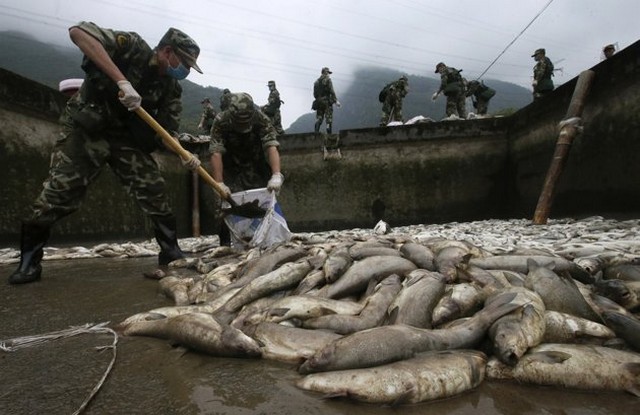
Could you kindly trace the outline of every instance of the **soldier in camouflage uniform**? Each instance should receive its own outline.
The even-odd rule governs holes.
[[[174,131],[178,129],[181,109],[181,88],[177,79],[185,79],[191,67],[201,73],[196,63],[200,48],[189,36],[174,28],[169,29],[154,50],[137,33],[104,29],[88,22],[82,22],[69,29],[70,37],[84,54],[82,65],[86,75],[79,92],[70,98],[61,119],[62,135],[54,151],[48,177],[44,183],[42,191],[34,203],[31,217],[22,223],[21,258],[18,268],[8,279],[11,284],[29,283],[40,279],[43,249],[48,239],[52,225],[78,209],[89,185],[98,177],[104,165],[108,164],[154,225],[155,236],[160,248],[158,260],[161,265],[184,256],[177,243],[176,224],[165,190],[165,183],[151,154],[162,143],[153,130],[133,112],[142,105],[167,129]],[[197,168],[200,162],[193,155],[186,163],[192,168]]]
[[[314,83],[314,100],[311,108],[316,111],[316,122],[314,128],[315,134],[319,133],[320,127],[324,119],[326,125],[326,132],[330,135],[332,131],[333,105],[336,104],[339,108],[341,105],[337,99],[330,76],[331,72],[327,66],[321,69],[321,75]]]
[[[200,121],[198,125],[198,129],[203,130],[207,134],[209,134],[214,119],[216,115],[216,112],[208,97],[202,100],[201,103],[203,107],[203,111],[201,115]]]
[[[221,96],[220,97],[220,110],[223,111],[227,109],[229,105],[229,101],[231,93],[229,89],[225,88],[222,92]]]
[[[398,121],[403,122],[402,110],[403,98],[409,93],[408,80],[407,76],[402,76],[397,80],[385,86],[386,93],[384,97],[380,126],[385,126],[392,121]]]
[[[539,99],[553,90],[554,86],[552,79],[554,67],[550,59],[546,55],[546,50],[541,48],[542,49],[537,49],[531,57],[535,58],[536,64],[533,69],[533,79],[532,83],[533,91],[533,97],[534,101]]]
[[[229,97],[229,106],[227,110],[221,112],[216,116],[211,131],[211,144],[210,144],[212,175],[226,194],[252,189],[266,187],[276,193],[280,191],[284,178],[280,170],[280,157],[278,149],[277,132],[268,117],[256,107],[251,96],[246,93],[232,93]],[[219,217],[219,236],[221,245],[230,245],[229,229]]]
[[[270,91],[267,104],[261,108],[262,112],[269,117],[278,134],[283,134],[284,132],[281,122],[281,117],[280,106],[285,102],[280,99],[279,92],[276,87],[275,81],[270,80],[267,85]]]
[[[491,98],[495,95],[496,91],[494,89],[487,86],[481,81],[474,80],[469,82],[465,93],[466,97],[472,97],[473,106],[476,110],[476,114],[481,115],[486,115],[488,108],[488,104]]]
[[[465,88],[462,76],[459,74],[463,70],[458,70],[452,67],[449,67],[442,62],[441,62],[436,65],[435,73],[439,73],[441,77],[441,83],[439,89],[432,95],[432,100],[435,100],[443,92],[447,99],[446,106],[446,115],[448,116],[455,115],[462,119],[466,118],[465,93]]]

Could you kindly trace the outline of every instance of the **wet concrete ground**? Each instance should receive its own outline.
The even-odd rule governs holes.
[[[383,407],[338,400],[324,400],[318,395],[297,389],[292,383],[299,377],[293,366],[262,360],[224,359],[185,351],[159,339],[139,337],[119,337],[117,361],[105,383],[85,412],[89,414],[346,414],[450,414],[454,415],[481,414],[552,414],[557,415],[640,414],[640,398],[627,393],[577,391],[486,381],[477,390],[443,401],[395,407]],[[5,281],[16,265],[0,266],[0,341],[22,336],[43,334],[89,323],[118,322],[136,313],[172,304],[157,291],[157,282],[142,277],[142,272],[155,269],[156,257],[138,259],[93,259],[45,261],[42,281],[24,286],[9,286]],[[70,414],[77,410],[104,373],[111,359],[110,350],[97,351],[95,347],[110,345],[113,337],[106,334],[89,334],[56,341],[10,353],[0,351],[0,414]]]

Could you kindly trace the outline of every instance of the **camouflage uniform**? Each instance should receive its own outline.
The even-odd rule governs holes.
[[[318,133],[324,118],[326,125],[326,130],[328,134],[332,134],[333,104],[338,102],[333,86],[332,81],[329,74],[333,73],[327,68],[323,68],[321,76],[314,82],[314,101],[312,107],[312,109],[316,110],[316,122],[313,130]]]
[[[48,177],[39,196],[35,200],[30,218],[22,223],[20,266],[8,279],[12,285],[32,282],[40,278],[43,249],[49,237],[50,228],[54,223],[78,209],[89,185],[98,177],[104,165],[108,164],[143,211],[153,222],[156,239],[161,248],[158,261],[161,266],[184,255],[177,244],[175,220],[165,190],[165,183],[157,165],[150,153],[159,148],[161,142],[152,129],[133,112],[129,111],[119,100],[120,87],[85,55],[81,65],[86,74],[80,90],[69,99],[61,118],[62,131],[52,155]],[[160,75],[158,56],[137,33],[100,28],[91,22],[82,22],[71,28],[80,30],[97,40],[131,85],[138,91],[147,111],[168,130],[178,130],[181,108],[181,88],[175,78]],[[180,63],[186,61],[184,54],[190,54],[192,66],[200,71],[194,63],[200,50],[193,40],[173,27],[161,39],[159,47],[169,46],[177,54],[181,54]]]
[[[230,95],[231,94],[230,90],[225,88],[222,93],[220,97],[220,110],[223,111],[227,109],[229,105]]]
[[[269,117],[275,129],[278,134],[283,134],[284,132],[281,121],[281,117],[280,106],[284,103],[280,98],[279,92],[276,88],[274,81],[269,81],[268,85],[270,89],[270,91],[267,104],[261,108],[264,114]]]
[[[213,106],[210,102],[208,98],[201,103],[204,105],[199,124],[204,132],[208,134],[210,132],[214,119],[216,115],[216,112]]]
[[[272,146],[279,147],[276,130],[267,116],[254,106],[253,102],[248,94],[240,93],[234,93],[229,96],[229,108],[216,116],[211,131],[210,154],[218,153],[222,155],[224,182],[229,188],[233,192],[265,187],[271,176],[271,170],[265,153],[267,148]],[[229,229],[219,215],[218,220],[220,244],[228,244],[230,240]],[[248,114],[241,119],[239,113]]]
[[[554,69],[553,64],[549,58],[545,56],[545,49],[537,49],[532,56],[536,59],[536,64],[533,69],[533,79],[534,83],[533,88],[533,96],[534,100],[538,99],[550,92],[554,90],[554,85],[552,79]]]
[[[441,76],[441,84],[438,93],[443,93],[446,97],[446,115],[449,116],[454,114],[461,118],[466,118],[466,110],[463,79],[459,73],[463,70],[458,70],[452,67],[448,67],[443,63],[439,63],[436,67],[436,73],[440,72]]]
[[[398,121],[403,122],[402,109],[403,99],[408,93],[408,78],[404,76],[399,79],[387,85],[387,92],[383,103],[381,120],[380,124],[383,126],[387,125],[390,121]]]
[[[474,81],[469,82],[466,92],[466,97],[472,96],[473,106],[476,110],[476,113],[480,115],[485,115],[488,110],[488,104],[491,98],[495,95],[496,91],[493,89],[487,86],[482,82],[474,80]]]

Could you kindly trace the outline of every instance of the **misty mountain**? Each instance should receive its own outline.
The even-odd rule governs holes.
[[[75,46],[59,46],[42,42],[25,33],[12,31],[0,32],[0,67],[53,88],[57,89],[60,80],[68,78],[83,78],[84,74],[81,68],[82,54]],[[343,107],[334,109],[334,121],[333,130],[374,127],[379,124],[382,105],[378,100],[379,91],[388,83],[406,74],[391,69],[363,67],[356,71],[355,76],[357,80],[344,91],[335,90]],[[437,120],[445,116],[445,98],[441,96],[435,103],[431,99],[431,95],[439,88],[439,77],[430,69],[425,68],[425,72],[429,76],[415,75],[408,75],[410,92],[404,99],[403,114],[405,121],[419,114]],[[209,97],[216,108],[223,89],[211,86],[204,87],[187,80],[181,82],[183,89],[183,110],[181,131],[197,133],[196,127],[201,113],[200,101],[205,97]],[[489,104],[489,113],[510,113],[530,103],[531,99],[530,91],[514,84],[490,79],[484,82],[498,91]],[[285,132],[290,133],[313,132],[315,120],[315,113],[305,107],[304,112]]]

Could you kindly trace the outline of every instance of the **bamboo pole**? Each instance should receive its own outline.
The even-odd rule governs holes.
[[[560,124],[560,129],[553,157],[546,176],[541,193],[539,197],[533,219],[533,224],[546,224],[548,219],[556,188],[557,183],[563,171],[574,138],[579,134],[581,126],[579,124],[589,90],[595,75],[594,71],[586,70],[579,75],[569,107],[564,120]]]

